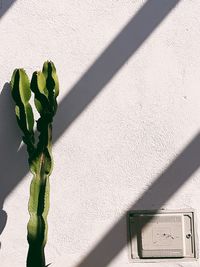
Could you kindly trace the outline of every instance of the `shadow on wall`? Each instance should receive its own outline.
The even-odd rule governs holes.
[[[1,234],[6,224],[7,219],[7,215],[3,208],[3,204],[5,199],[8,194],[28,171],[28,165],[26,165],[27,159],[25,152],[25,149],[18,151],[21,141],[20,132],[17,125],[14,110],[14,106],[12,102],[10,91],[10,85],[6,82],[0,95],[0,120],[1,124],[0,131],[0,161],[1,165],[0,180],[0,234]]]
[[[0,20],[3,16],[8,10],[12,5],[13,4],[17,1],[15,0],[0,0]]]
[[[59,139],[59,138],[71,124],[103,89],[120,69],[137,51],[152,33],[180,1],[181,0],[170,0],[172,1],[165,0],[161,1],[155,0],[148,0],[133,17],[123,29],[115,38],[94,63],[73,87],[61,102],[59,106],[54,125],[54,132],[53,136],[55,141]]]
[[[17,135],[15,135],[16,131],[12,131],[15,124],[13,124],[13,108],[11,112],[10,96],[8,96],[7,89],[9,85],[5,84],[0,96],[0,120],[1,124],[0,133],[0,160],[1,164],[0,181],[0,236],[5,226],[7,221],[7,215],[3,208],[4,199],[5,195],[4,193],[5,184],[8,183],[10,177],[6,176],[6,168],[12,168],[11,164],[13,163],[8,156],[15,157],[16,151],[16,142],[13,146],[13,141],[15,141]],[[16,0],[0,0],[0,20],[3,16]],[[1,241],[0,243],[0,249],[1,247]],[[15,177],[14,174],[13,172],[13,177]],[[10,165],[8,167],[9,161]],[[7,182],[5,182],[6,180],[7,178]]]
[[[169,166],[155,181],[149,188],[130,208],[130,210],[151,209],[157,210],[161,208],[170,198],[191,176],[200,166],[200,132],[192,141],[182,152]],[[127,214],[124,214],[112,228],[106,234],[98,243],[85,257],[76,267],[104,267],[108,266],[111,261],[116,257],[127,244]]]
[[[61,102],[55,119],[54,130],[54,144],[71,124],[91,102],[101,91],[104,87],[113,77],[124,64],[139,48],[156,28],[177,4],[181,0],[174,0],[170,1],[166,0],[161,1],[153,0],[149,0],[138,12],[117,36],[109,46],[105,50],[96,61],[75,85]],[[10,88],[6,83],[0,96],[0,119],[1,123],[0,136],[0,161],[2,166],[0,180],[0,204],[2,209],[3,203],[5,199],[8,195],[28,172],[28,167],[26,153],[24,145],[18,152],[18,148],[21,141],[21,136],[15,118],[12,105],[11,106]],[[2,210],[0,220],[0,234],[5,226],[7,217],[5,212]],[[15,1],[3,1],[3,9],[0,10],[1,17],[6,11]]]

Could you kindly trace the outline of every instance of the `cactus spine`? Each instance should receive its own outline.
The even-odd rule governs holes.
[[[28,207],[30,218],[27,227],[27,237],[29,245],[27,260],[27,267],[46,267],[45,261],[44,248],[47,241],[47,232],[48,228],[47,221],[47,216],[49,208],[49,191],[50,187],[49,182],[49,177],[52,171],[53,166],[52,153],[52,121],[57,109],[57,101],[56,99],[59,93],[59,85],[55,67],[52,62],[48,61],[44,63],[42,71],[34,72],[30,83],[26,72],[22,69],[18,69],[14,70],[11,81],[11,93],[15,103],[15,111],[18,124],[23,134],[22,138],[27,147],[29,167],[33,177],[30,187],[30,195]],[[39,135],[37,144],[33,128],[35,123],[32,108],[29,102],[31,97],[31,92],[34,92],[34,100],[35,106],[40,116],[36,123]]]

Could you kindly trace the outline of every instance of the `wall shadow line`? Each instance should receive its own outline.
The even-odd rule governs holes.
[[[8,10],[16,1],[17,0],[0,0],[0,19],[4,16],[2,15],[6,15],[5,14]]]
[[[159,176],[152,184],[147,191],[145,191],[139,199],[131,206],[129,210],[159,210],[177,191],[191,176],[200,166],[200,159],[199,155],[200,149],[200,132],[194,138],[176,158]],[[119,254],[121,250],[127,246],[127,211],[117,222],[104,236],[95,246],[79,263],[76,267],[104,267],[108,266],[111,261]]]

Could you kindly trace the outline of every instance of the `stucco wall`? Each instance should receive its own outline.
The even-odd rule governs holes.
[[[34,70],[41,68],[44,61],[51,58],[56,65],[60,82],[60,107],[54,122],[54,145],[53,150],[55,165],[51,180],[51,205],[48,219],[49,225],[48,243],[46,247],[47,264],[52,262],[52,267],[66,266],[71,267],[121,267],[130,266],[126,240],[126,212],[130,209],[155,209],[163,207],[168,209],[195,208],[200,222],[200,173],[198,169],[200,162],[200,137],[199,133],[200,117],[200,41],[199,37],[200,21],[200,0],[151,0],[147,1],[135,0],[74,0],[10,1],[3,0],[0,12],[0,164],[0,205],[2,209],[0,213],[0,263],[1,267],[15,266],[20,267],[25,266],[27,250],[26,229],[28,218],[27,206],[31,176],[28,171],[26,150],[20,144],[20,133],[16,124],[8,85],[13,69],[17,67],[24,67],[30,76]],[[191,263],[162,263],[163,267],[181,266],[190,267],[199,266],[198,261]],[[142,266],[157,267],[159,264],[134,264],[134,266]]]

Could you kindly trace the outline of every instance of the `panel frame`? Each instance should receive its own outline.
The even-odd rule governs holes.
[[[198,229],[196,212],[194,209],[190,208],[191,209],[166,210],[168,209],[152,210],[131,210],[127,212],[127,230],[128,254],[129,262],[132,263],[136,262],[141,263],[146,263],[151,262],[149,263],[160,262],[187,262],[196,261],[199,259],[199,255],[198,236],[197,229]],[[134,216],[138,216],[143,214],[155,215],[164,214],[175,214],[179,215],[181,214],[185,215],[190,214],[192,217],[193,223],[192,223],[194,243],[194,257],[172,258],[166,257],[168,258],[142,258],[139,256],[138,245],[138,229],[136,230],[137,234],[137,237],[135,243],[135,250],[132,246],[132,234],[131,232],[133,229],[131,221],[131,215]]]

